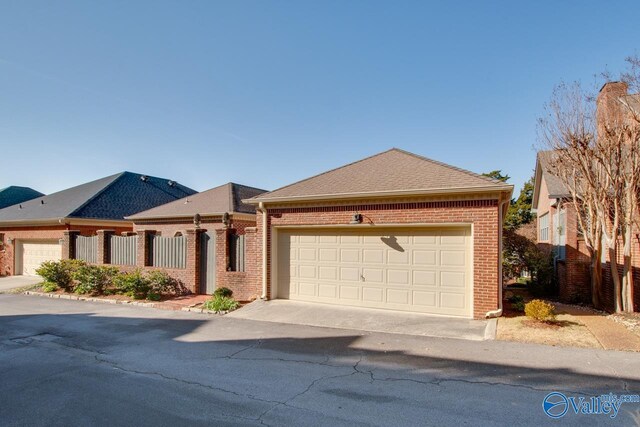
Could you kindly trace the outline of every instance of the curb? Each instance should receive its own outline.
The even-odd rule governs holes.
[[[182,307],[181,309],[169,308],[164,307],[162,302],[158,303],[139,301],[120,300],[100,298],[80,296],[67,294],[57,294],[32,291],[25,291],[24,295],[43,297],[47,298],[94,302],[109,304],[116,304],[137,306],[167,311],[181,311],[199,313],[203,314],[222,315],[229,313],[228,311],[224,312],[218,312],[195,307]]]
[[[84,301],[101,303],[110,304],[116,304],[129,305],[140,306],[150,308],[158,308],[155,303],[151,303],[140,301],[136,301],[118,300],[101,298],[78,296],[74,295],[62,294],[54,294],[41,292],[31,291],[25,291],[24,294],[27,295],[35,296],[58,299],[62,299],[78,301]]]

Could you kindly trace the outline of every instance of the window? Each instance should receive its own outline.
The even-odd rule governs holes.
[[[550,214],[546,213],[545,214],[539,217],[539,241],[548,241],[549,239],[549,215]]]

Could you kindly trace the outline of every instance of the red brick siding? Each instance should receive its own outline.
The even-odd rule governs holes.
[[[464,223],[473,224],[474,318],[483,318],[487,312],[499,308],[499,288],[500,284],[499,271],[499,209],[497,200],[478,200],[476,201],[444,201],[386,204],[380,203],[360,205],[268,209],[267,255],[268,253],[267,278],[268,298],[274,298],[271,294],[271,227],[290,225],[344,225],[349,223],[354,212],[358,212],[363,215],[365,223],[370,222],[377,225],[392,224],[431,224]],[[262,258],[262,240],[264,236],[261,214],[258,214],[257,223],[258,233],[257,246],[258,260]]]
[[[79,231],[81,235],[87,236],[96,234],[97,230],[105,228],[104,226],[87,226],[65,225],[54,225],[50,226],[12,227],[0,228],[0,233],[4,233],[4,243],[3,248],[0,252],[0,275],[11,275],[15,274],[15,240],[59,240],[64,238],[64,231],[72,229]],[[118,232],[132,231],[132,227],[121,227],[114,229]],[[8,239],[13,239],[13,244],[8,244]]]
[[[233,291],[233,297],[240,301],[251,301],[260,297],[261,291],[259,269],[261,265],[257,262],[256,243],[256,227],[245,227],[243,231],[246,237],[245,246],[245,272],[231,271],[227,271],[227,267],[229,258],[229,249],[228,238],[230,234],[238,233],[235,229],[225,229],[217,230],[216,243],[216,283],[217,287],[227,287]]]

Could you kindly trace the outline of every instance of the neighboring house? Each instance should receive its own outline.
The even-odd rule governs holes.
[[[134,231],[139,235],[145,235],[170,237],[187,235],[187,229],[199,229],[198,262],[193,264],[196,269],[165,269],[173,276],[180,279],[185,287],[195,293],[212,294],[217,285],[234,288],[234,297],[240,300],[252,300],[257,296],[252,292],[246,293],[243,288],[245,277],[245,268],[236,268],[236,250],[226,247],[233,242],[232,237],[245,235],[247,228],[256,226],[256,207],[241,201],[266,192],[267,191],[234,183],[229,183],[224,185],[162,205],[125,218],[134,222]],[[240,274],[227,273],[230,269],[235,272]],[[249,231],[255,233],[255,228]]]
[[[502,224],[513,189],[511,185],[394,148],[390,150],[258,196],[246,201],[258,208],[257,263],[261,266],[255,292],[270,299],[279,298],[340,305],[379,308],[473,318],[499,315],[501,306],[501,244]]]
[[[13,205],[28,201],[33,199],[45,195],[29,187],[11,186],[1,189],[0,189],[0,209]]]
[[[70,239],[77,234],[88,236],[96,234],[97,230],[109,229],[119,233],[133,230],[133,226],[131,220],[125,220],[126,216],[196,193],[195,191],[170,180],[129,172],[123,172],[45,196],[4,208],[0,210],[0,275],[35,275],[35,269],[44,261],[73,257],[73,245]]]
[[[571,194],[558,177],[553,174],[552,166],[554,151],[540,151],[537,156],[532,210],[536,213],[538,227],[537,240],[540,247],[553,251],[555,268],[558,281],[560,299],[567,302],[591,302],[590,259],[586,246],[580,232],[576,213],[571,200]],[[622,82],[609,82],[602,87],[596,101],[597,109],[596,119],[598,129],[602,129],[604,124],[627,119],[630,112],[640,113],[640,94],[628,94],[628,85]],[[603,270],[603,300],[605,308],[612,310],[614,306],[613,284],[610,273],[610,261],[606,252],[602,256]],[[640,308],[640,242],[637,238],[632,245],[632,256],[635,294],[635,306]],[[640,229],[633,232],[637,237]]]
[[[574,207],[571,201],[571,194],[560,179],[551,172],[555,154],[553,151],[542,151],[537,154],[535,171],[532,209],[536,215],[537,229],[537,240],[539,248],[553,253],[554,265],[558,282],[560,300],[568,302],[590,302],[590,259],[584,241],[580,236],[578,222]]]

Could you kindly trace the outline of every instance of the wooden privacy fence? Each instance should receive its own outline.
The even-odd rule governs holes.
[[[246,241],[245,235],[229,235],[229,241],[230,267],[230,271],[245,272],[245,263]]]
[[[177,268],[181,269],[186,267],[186,260],[187,240],[187,236],[165,237],[153,235],[151,237],[151,253],[150,257],[152,266],[168,268]]]
[[[110,256],[110,263],[116,265],[136,265],[137,255],[137,240],[138,236],[134,235],[130,236],[120,236],[112,235],[109,242]]]
[[[75,241],[75,259],[83,260],[90,263],[97,263],[98,241],[98,236],[76,236]]]

